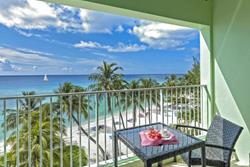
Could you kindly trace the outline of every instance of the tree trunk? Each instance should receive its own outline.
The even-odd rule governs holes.
[[[151,112],[151,106],[149,98],[148,101],[148,111],[149,123],[151,123],[151,118],[152,112],[151,114],[152,110]],[[145,115],[146,115],[146,114],[145,113]]]
[[[115,120],[113,114],[111,104],[111,98],[109,94],[107,94],[107,101],[108,105],[107,103],[108,107],[108,113],[111,113],[113,128],[114,126],[114,130],[116,130]]]
[[[133,111],[133,126],[137,125],[136,124],[136,106],[134,104]]]
[[[80,124],[80,123],[77,119],[73,114],[72,112],[72,117],[75,122],[76,122],[79,127],[80,125],[81,130],[83,133],[85,135],[95,144],[97,145],[97,144],[96,140],[89,135],[88,132],[85,131]],[[103,156],[103,159],[104,161],[106,156],[106,159],[109,159],[108,155],[105,155],[105,151],[104,150],[98,142],[98,148],[100,149],[100,150]],[[96,128],[98,128],[97,126]]]
[[[116,131],[116,127],[115,120],[112,110],[111,102],[111,98],[109,94],[107,94],[107,98],[108,108],[108,112],[111,113],[112,121],[112,127],[113,125],[112,130],[115,131]],[[117,149],[118,155],[120,153],[119,148],[118,146]],[[113,141],[113,138],[112,139]]]

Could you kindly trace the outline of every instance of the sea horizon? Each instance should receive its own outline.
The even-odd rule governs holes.
[[[52,75],[54,74],[47,74],[48,79],[48,83],[44,81],[44,75],[0,75],[0,97],[7,96],[17,96],[21,95],[23,91],[35,91],[36,93],[37,94],[54,93],[60,84],[62,84],[66,82],[70,82],[75,85],[81,86],[85,88],[94,83],[93,81],[89,80],[89,75],[91,74],[81,74],[83,75],[75,74],[74,75],[68,74],[62,75],[58,74]],[[145,79],[146,78],[151,78],[155,80],[160,83],[166,82],[165,78],[172,74],[122,74],[124,75],[124,79],[129,82],[133,80]],[[178,76],[182,76],[185,74],[174,74]]]
[[[45,76],[43,75],[52,76],[88,76],[92,74],[48,74],[44,73],[46,74],[17,74],[1,75],[0,73],[0,77],[4,77],[8,76],[12,77],[13,76],[19,76],[17,77],[22,76]],[[121,74],[124,75],[171,75],[173,74],[178,76],[179,75],[184,75],[184,72],[183,74],[179,73],[148,73],[142,74],[144,73],[139,73],[133,74],[130,73],[126,74]]]

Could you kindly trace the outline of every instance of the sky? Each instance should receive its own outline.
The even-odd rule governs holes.
[[[123,67],[123,74],[182,74],[188,71],[192,65],[193,57],[199,59],[199,34],[198,30],[169,24],[133,18],[95,11],[48,3],[35,0],[0,0],[0,75],[18,75],[69,74],[88,74],[96,72],[97,68],[103,61],[114,62]]]

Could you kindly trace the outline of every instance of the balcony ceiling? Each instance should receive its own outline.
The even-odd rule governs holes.
[[[116,0],[110,0],[106,1],[100,0],[69,0],[71,1],[65,0],[42,0],[44,1],[63,4],[71,6],[89,9],[118,14],[138,18],[164,22],[185,26],[196,28],[200,28],[202,24],[203,25],[210,25],[211,21],[211,7],[212,5],[211,0],[158,0],[157,3],[154,1],[143,1],[143,5],[137,1],[129,0],[130,1]]]

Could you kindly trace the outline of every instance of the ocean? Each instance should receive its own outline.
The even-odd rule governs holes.
[[[51,93],[53,93],[55,90],[59,85],[64,83],[65,82],[71,82],[76,85],[81,86],[87,88],[90,84],[94,83],[88,79],[89,75],[48,75],[48,82],[43,81],[44,77],[45,76],[39,75],[31,75],[29,76],[0,76],[0,97],[6,96],[10,96],[21,95],[22,91],[34,91],[38,94]],[[167,75],[169,74],[153,74],[147,75],[143,74],[131,75],[124,75],[124,79],[127,81],[136,80],[144,78],[150,78],[154,79],[160,83],[164,82]]]

